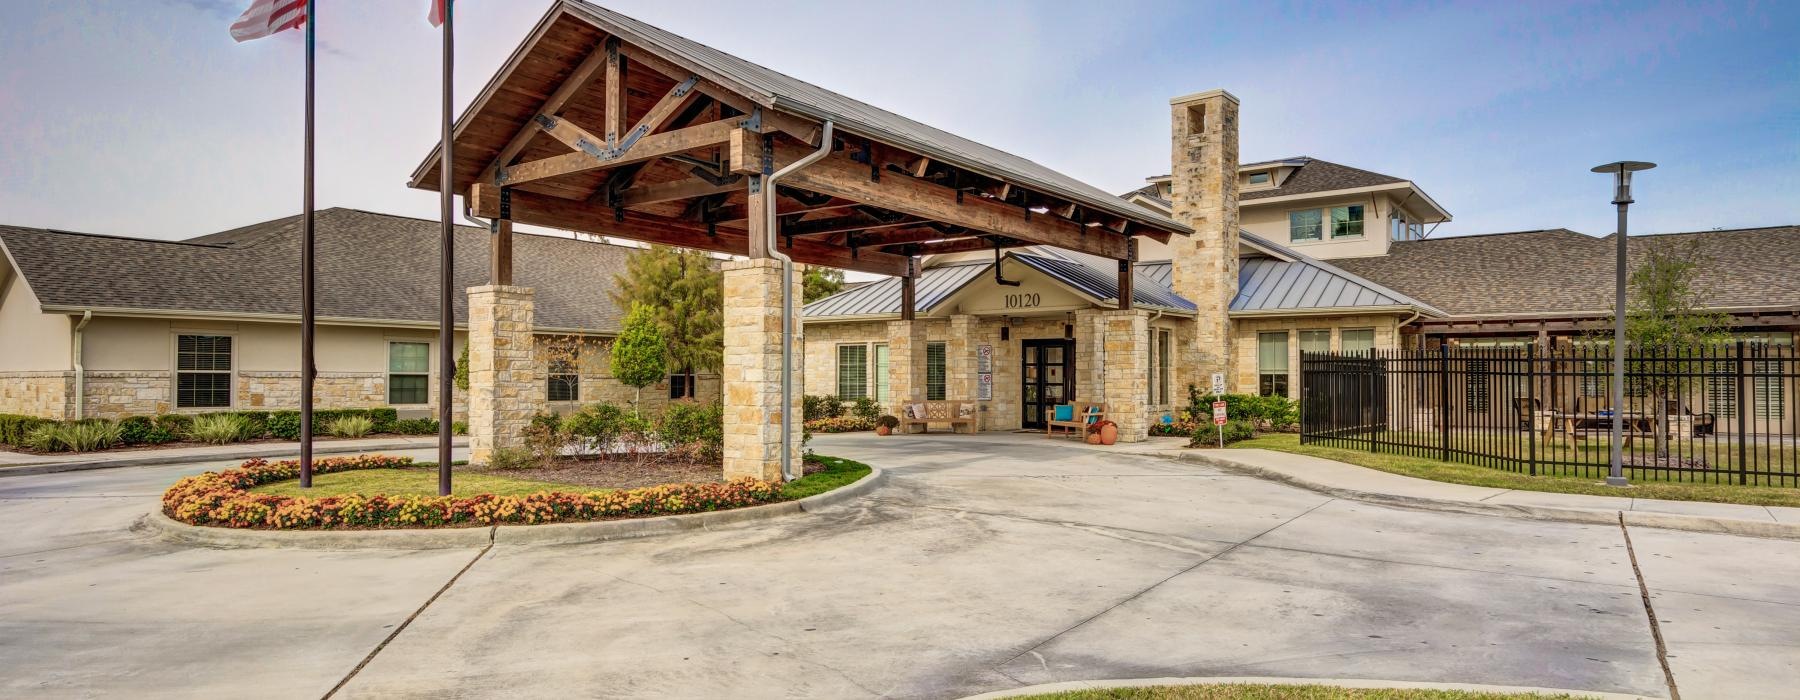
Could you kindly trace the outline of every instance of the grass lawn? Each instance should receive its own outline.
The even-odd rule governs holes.
[[[1595,478],[1576,476],[1532,476],[1490,468],[1412,456],[1300,444],[1297,434],[1266,434],[1252,439],[1233,443],[1230,448],[1261,448],[1325,458],[1398,474],[1444,482],[1520,490],[1688,501],[1699,501],[1756,505],[1800,507],[1800,489],[1778,487],[1660,481],[1649,475],[1632,477],[1633,487],[1623,490],[1601,484]]]
[[[437,496],[437,471],[435,467],[423,468],[416,467],[403,469],[372,469],[314,475],[313,489],[300,489],[298,480],[280,481],[252,488],[252,492],[294,496],[322,497],[354,494],[399,496],[404,495]],[[485,474],[457,472],[453,479],[454,495],[465,496],[484,493],[500,495],[525,495],[543,491],[583,492],[605,490]]]
[[[1563,694],[1527,694],[1411,689],[1354,689],[1320,685],[1215,684],[1184,686],[1159,686],[1097,690],[1087,690],[1029,696],[1020,700],[1520,700],[1527,699],[1550,700],[1574,700],[1583,696]]]
[[[853,483],[870,473],[871,469],[868,465],[845,459],[814,455],[808,457],[807,461],[812,464],[823,465],[823,469],[806,475],[783,486],[783,497],[789,500],[793,500],[823,493]]]

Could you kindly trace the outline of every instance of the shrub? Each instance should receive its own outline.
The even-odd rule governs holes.
[[[37,417],[17,414],[0,414],[0,444],[26,446],[27,436],[37,428],[53,421]]]
[[[190,437],[189,433],[194,421],[194,417],[186,414],[161,414],[154,418],[155,425],[177,439],[181,439]]]
[[[59,425],[53,422],[46,421],[37,425],[20,438],[19,445],[28,449],[45,452],[58,451],[64,449],[63,444],[59,439]]]
[[[875,423],[876,427],[888,427],[890,430],[899,427],[899,419],[892,415],[886,415],[884,414],[875,419]]]
[[[234,469],[183,478],[162,495],[163,512],[172,519],[191,524],[243,528],[314,529],[465,526],[567,522],[701,512],[749,506],[783,500],[781,485],[746,478],[726,483],[678,484],[626,490],[573,493],[548,491],[524,496],[367,496],[293,497],[248,492],[253,486],[297,477],[297,461],[268,462],[253,459]],[[315,474],[366,469],[407,467],[411,459],[365,455],[349,458],[327,458],[314,461]]]
[[[268,417],[266,426],[268,434],[273,438],[290,441],[296,441],[301,437],[300,422],[300,412],[296,410],[273,411]]]
[[[880,407],[874,399],[869,397],[862,397],[855,400],[851,411],[851,415],[869,420],[876,420],[880,413]]]
[[[332,421],[328,427],[329,433],[334,436],[345,438],[357,438],[367,436],[374,428],[375,421],[367,416],[353,416],[340,417]]]
[[[244,439],[258,439],[267,435],[268,431],[267,423],[271,415],[269,411],[240,411],[235,413],[243,418],[247,426],[244,433]]]
[[[420,418],[418,419],[401,419],[394,422],[392,432],[404,435],[433,435],[439,431],[439,422],[434,419]]]
[[[120,443],[126,445],[152,444],[150,440],[152,431],[156,429],[154,423],[148,416],[128,416],[118,420],[120,431]]]
[[[536,462],[531,451],[523,448],[509,447],[494,450],[490,455],[488,466],[498,470],[508,470],[523,469],[535,466]]]
[[[696,459],[712,459],[723,453],[723,413],[722,404],[718,402],[705,404],[689,401],[677,401],[669,404],[660,418],[657,428],[658,437],[672,451],[684,453]]]
[[[536,465],[547,468],[552,467],[570,441],[570,435],[545,423],[534,421],[522,434],[525,448],[529,453],[531,459]]]
[[[468,435],[468,424],[464,421],[455,421],[452,425],[454,435]]]
[[[600,403],[587,405],[577,412],[571,414],[563,419],[563,427],[573,436],[589,439],[604,449],[617,440],[623,427],[622,423],[630,414],[611,404]]]
[[[555,413],[545,412],[539,412],[533,415],[530,423],[530,427],[541,427],[553,431],[560,431],[562,428],[563,419]]]
[[[803,417],[806,422],[826,418],[834,418],[842,415],[842,403],[836,395],[803,395]]]
[[[806,421],[804,427],[809,431],[817,433],[838,433],[874,430],[875,426],[875,421],[854,416],[840,416]]]
[[[215,413],[201,415],[192,419],[188,434],[192,439],[209,444],[225,444],[243,441],[248,437],[251,427],[249,421],[242,416],[234,413]]]
[[[1244,420],[1255,426],[1266,426],[1271,429],[1283,430],[1298,423],[1298,402],[1283,396],[1260,396],[1252,394],[1225,394],[1220,397],[1227,405],[1227,415],[1230,420]],[[1198,387],[1189,384],[1189,401],[1188,414],[1197,423],[1210,423],[1212,395],[1201,393]]]
[[[1226,445],[1254,437],[1255,431],[1253,424],[1246,420],[1230,420],[1222,427],[1223,440]],[[1205,447],[1218,445],[1220,438],[1220,432],[1213,424],[1207,423],[1198,426],[1192,434],[1189,444],[1190,447]]]

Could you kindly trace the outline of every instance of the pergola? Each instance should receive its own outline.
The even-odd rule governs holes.
[[[478,294],[494,288],[504,298],[511,283],[511,227],[521,223],[748,257],[752,266],[771,257],[761,188],[767,175],[818,150],[826,122],[835,126],[828,155],[789,174],[776,187],[775,248],[797,262],[901,277],[907,299],[922,255],[1045,244],[1118,260],[1121,308],[1129,308],[1135,235],[1164,240],[1189,228],[1041,166],[811,85],[580,0],[556,2],[455,125],[452,182],[473,215],[493,219],[491,286],[471,289],[472,386],[493,358],[480,358]],[[731,472],[733,423],[766,418],[733,414],[734,383],[762,380],[733,372],[733,307],[766,290],[756,286],[735,295],[727,266],[727,472]],[[504,441],[507,417],[481,417],[482,388],[471,388],[473,447]],[[438,190],[440,160],[435,150],[412,175],[411,187]],[[754,313],[765,316],[768,309],[757,300]],[[904,305],[903,320],[911,320],[912,304]]]

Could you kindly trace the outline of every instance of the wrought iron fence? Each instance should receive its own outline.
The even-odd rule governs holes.
[[[1596,343],[1545,350],[1532,345],[1512,348],[1443,348],[1423,351],[1381,350],[1359,353],[1303,353],[1301,360],[1301,442],[1433,458],[1537,475],[1605,476],[1610,466],[1612,361],[1610,347]],[[1791,398],[1800,386],[1800,364],[1793,346],[1740,342],[1666,353],[1634,352],[1627,356],[1623,420],[1626,475],[1638,479],[1800,487],[1799,418]]]

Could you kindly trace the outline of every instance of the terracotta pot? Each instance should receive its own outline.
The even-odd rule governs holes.
[[[1099,444],[1108,446],[1116,444],[1117,439],[1117,426],[1112,424],[1102,425],[1099,431]]]
[[[887,436],[891,434],[891,428],[885,425],[881,425],[876,427],[876,433],[881,436]]]
[[[1101,435],[1098,433],[1091,432],[1086,434],[1085,441],[1088,444],[1097,445],[1101,444]]]

